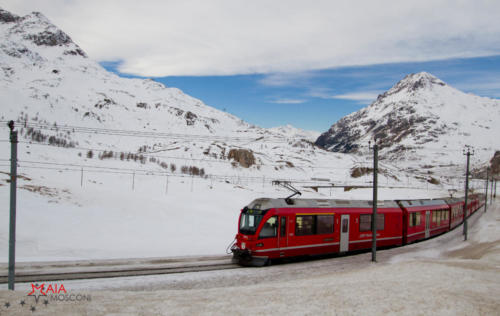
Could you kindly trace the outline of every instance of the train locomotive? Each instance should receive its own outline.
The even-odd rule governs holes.
[[[361,200],[266,198],[261,198],[253,201],[240,211],[238,231],[232,246],[233,261],[243,265],[262,266],[270,263],[273,259],[342,253],[372,248],[372,232],[371,228],[372,212],[372,201]],[[424,199],[412,200],[391,200],[377,201],[376,231],[377,247],[399,246],[426,239],[448,232],[463,222],[464,216],[468,217],[484,205],[484,198],[479,194],[469,196],[466,208],[463,198]]]

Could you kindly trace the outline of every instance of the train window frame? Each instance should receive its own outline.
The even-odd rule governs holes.
[[[262,212],[254,213],[244,211],[241,215],[240,220],[239,227],[239,231],[241,234],[248,235],[254,235],[257,231],[260,224],[263,218],[265,213]]]
[[[372,231],[371,226],[371,222],[372,214],[360,214],[359,223],[359,231],[362,232],[368,231]],[[377,218],[376,219],[376,231],[381,231],[385,230],[385,214],[378,214],[380,213],[376,214]]]
[[[305,215],[296,215],[295,220],[295,235],[298,236],[306,236],[315,235],[316,233],[316,216],[314,215],[307,215],[303,214]],[[310,228],[306,229],[304,218],[311,218],[311,222],[306,222]]]
[[[415,213],[410,213],[409,220],[409,227],[414,227],[418,226],[417,219],[420,219],[420,217],[418,212],[413,212]]]
[[[362,232],[367,231],[371,231],[371,220],[372,214],[360,214],[359,221],[359,231]]]
[[[328,214],[324,214],[326,215],[316,215],[316,234],[319,235],[331,234],[334,233],[334,215]],[[328,219],[329,222],[322,221],[321,219]]]
[[[278,216],[270,216],[264,223],[260,229],[259,233],[258,238],[259,239],[276,238],[278,233]],[[270,229],[267,229],[266,224],[267,224],[274,219],[274,228],[271,223],[270,225]],[[268,234],[269,231],[273,231],[271,232],[273,233],[268,235],[263,235],[264,229],[265,229],[266,234]]]
[[[287,218],[286,216],[282,216],[281,218],[280,216],[280,237],[284,237],[286,236],[287,222]]]

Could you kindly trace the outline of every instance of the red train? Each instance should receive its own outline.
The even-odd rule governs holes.
[[[372,248],[372,240],[371,222],[372,216],[372,202],[359,200],[309,199],[281,199],[261,198],[253,201],[240,212],[239,227],[235,243],[231,248],[234,261],[244,265],[262,266],[274,259],[292,257],[339,253]],[[377,247],[399,246],[425,239],[447,232],[463,222],[464,214],[464,199],[447,198],[445,199],[378,201],[376,222],[377,232]],[[473,195],[467,200],[467,217],[485,204],[481,195]]]

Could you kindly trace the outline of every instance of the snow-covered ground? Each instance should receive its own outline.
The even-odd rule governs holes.
[[[498,200],[485,213],[480,209],[470,221],[469,239],[464,243],[461,227],[438,238],[407,246],[377,252],[378,263],[370,263],[371,253],[352,256],[275,265],[267,268],[247,268],[232,270],[172,275],[64,282],[65,289],[70,293],[91,296],[91,301],[69,302],[51,302],[47,305],[34,303],[34,299],[25,297],[31,289],[31,284],[18,284],[15,292],[5,291],[5,284],[0,292],[1,303],[11,303],[10,307],[1,306],[1,312],[11,315],[26,315],[32,313],[29,308],[34,307],[36,315],[181,315],[205,314],[268,315],[277,313],[299,315],[381,315],[498,315],[500,290],[500,204]],[[22,299],[29,304],[23,306],[19,304]]]
[[[237,232],[237,222],[240,210],[254,199],[261,197],[285,197],[291,194],[285,189],[270,185],[270,180],[263,177],[253,181],[243,177],[213,180],[196,177],[168,177],[159,175],[96,173],[85,171],[82,176],[80,170],[71,171],[20,169],[24,171],[18,181],[17,216],[17,238],[16,253],[17,261],[47,261],[116,258],[163,257],[194,255],[223,254]],[[5,224],[0,227],[0,262],[8,262],[9,187],[7,167],[0,172],[0,222]],[[448,196],[448,190],[430,185],[421,189],[380,189],[379,199],[427,198]],[[325,198],[372,199],[372,189],[355,189],[345,192],[343,188],[314,190],[298,186],[303,192],[303,198]],[[386,185],[385,179],[381,177],[381,185]]]

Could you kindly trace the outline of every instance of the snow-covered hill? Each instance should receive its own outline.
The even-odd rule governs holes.
[[[90,162],[116,167],[118,163],[132,160],[141,162],[139,167],[167,171],[174,174],[193,174],[193,170],[203,169],[203,175],[264,176],[278,178],[308,179],[315,174],[314,167],[332,165],[334,160],[342,160],[348,171],[354,160],[349,156],[333,154],[316,147],[311,143],[318,135],[288,126],[283,128],[265,129],[249,124],[234,116],[211,107],[175,88],[170,88],[152,80],[130,79],[120,77],[107,71],[86,55],[83,49],[73,42],[71,38],[40,13],[33,13],[22,18],[3,10],[0,14],[0,97],[2,105],[0,119],[5,129],[5,122],[12,119],[16,121],[23,140],[52,146],[27,151],[32,160],[72,163]]]
[[[500,100],[487,98],[464,93],[448,85],[429,73],[422,72],[408,75],[389,90],[381,95],[369,106],[347,116],[337,122],[317,139],[316,144],[332,151],[348,153],[356,152],[375,138],[381,146],[382,157],[393,160],[408,160],[412,163],[431,164],[457,163],[463,160],[462,149],[466,145],[474,146],[476,158],[482,162],[491,158],[496,149],[500,148],[500,124]]]

